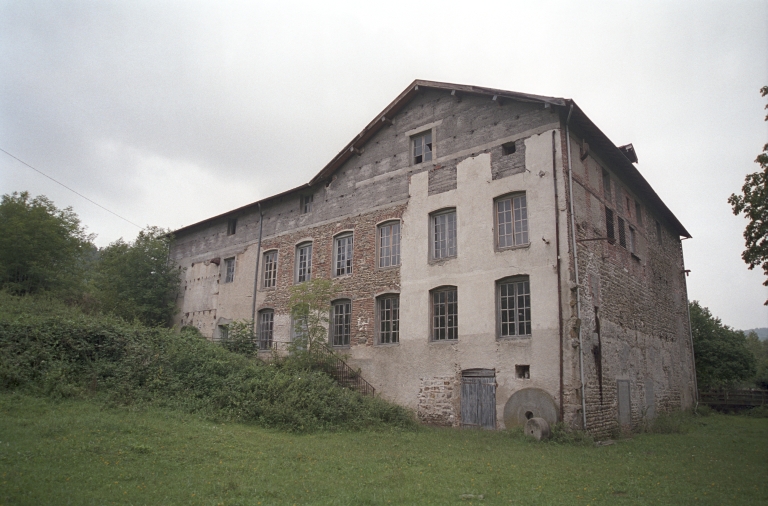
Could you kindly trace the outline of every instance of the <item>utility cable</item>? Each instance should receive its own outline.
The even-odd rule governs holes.
[[[1,151],[19,162],[35,171],[65,188],[88,201],[97,206],[119,218],[136,227],[141,229],[144,228],[119,215],[69,187],[44,173],[41,171],[22,160],[0,147],[0,151]]]

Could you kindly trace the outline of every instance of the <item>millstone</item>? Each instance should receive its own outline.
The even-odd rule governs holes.
[[[528,420],[525,425],[524,430],[525,434],[538,440],[547,439],[550,437],[550,428],[549,424],[545,419],[535,417]]]

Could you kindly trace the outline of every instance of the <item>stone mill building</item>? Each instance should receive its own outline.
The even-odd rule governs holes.
[[[598,435],[637,425],[663,411],[690,407],[695,397],[694,372],[681,239],[691,236],[636,168],[637,158],[632,145],[615,146],[572,100],[471,86],[415,80],[305,185],[177,230],[171,257],[184,269],[176,324],[197,326],[209,339],[218,339],[229,321],[254,317],[262,349],[283,348],[295,331],[288,305],[290,286],[316,277],[334,279],[339,296],[331,305],[328,344],[342,352],[382,397],[413,409],[424,423],[455,426],[510,427],[534,416],[585,428]]]

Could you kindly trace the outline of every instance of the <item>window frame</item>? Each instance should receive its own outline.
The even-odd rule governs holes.
[[[429,303],[430,307],[429,316],[429,342],[434,343],[453,343],[458,342],[459,338],[458,325],[458,318],[459,314],[458,307],[458,288],[454,285],[443,285],[430,290],[429,295]],[[446,300],[438,303],[445,305],[445,315],[435,315],[436,304],[435,297],[439,294],[450,294],[454,294],[453,301]],[[440,316],[445,316],[445,325],[436,327],[435,319]],[[443,329],[446,337],[436,337],[436,331]],[[449,314],[449,304],[455,305],[455,313],[452,315]],[[454,317],[454,324],[449,327],[448,322],[450,316]],[[454,337],[449,337],[450,333],[452,329]]]
[[[333,348],[347,348],[351,346],[351,328],[352,302],[350,298],[340,298],[331,302],[331,306],[329,328],[329,341]],[[341,343],[337,345],[337,337],[340,335],[336,332],[339,326],[342,326]],[[338,307],[345,307],[345,312],[340,315],[336,312]],[[340,323],[336,320],[340,316],[347,320]]]
[[[222,263],[224,272],[224,279],[223,283],[226,284],[233,283],[235,275],[236,269],[236,257],[232,256],[224,259]]]
[[[643,219],[642,206],[639,201],[635,200],[635,218],[638,226],[644,226]]]
[[[235,235],[236,234],[238,218],[234,217],[235,218],[229,218],[227,224],[227,236]]]
[[[435,144],[434,140],[435,134],[434,129],[430,128],[421,131],[410,136],[409,141],[410,146],[409,148],[410,154],[409,158],[412,165],[417,165],[434,161],[435,157],[434,151]],[[429,159],[426,159],[425,154],[427,145],[429,145]],[[418,142],[421,152],[420,156],[416,154],[417,141]],[[417,156],[421,157],[421,161],[416,161]],[[429,143],[426,142],[428,135],[429,137]]]
[[[273,308],[265,308],[258,311],[258,323],[257,346],[259,351],[264,351],[272,349],[274,342],[274,334],[275,312]],[[265,316],[270,315],[269,321],[265,322]],[[265,340],[264,331],[269,332],[267,337]],[[265,330],[265,323],[268,328]]]
[[[629,231],[628,238],[628,249],[632,255],[637,257],[638,250],[637,237],[637,232],[635,228],[631,225],[628,226]]]
[[[275,249],[271,250],[267,250],[263,254],[262,283],[262,289],[276,289],[278,266],[279,250]],[[274,258],[272,262],[269,261],[269,257],[274,255]],[[269,265],[273,265],[272,269],[268,270]],[[267,284],[271,279],[271,284]]]
[[[401,262],[401,239],[402,223],[400,219],[384,221],[377,225],[376,242],[376,264],[378,269],[389,269],[399,267]],[[383,236],[383,230],[389,227],[392,231],[389,236],[389,246],[387,246],[390,252],[387,257],[390,261],[390,265],[382,265],[383,256],[383,248],[382,244]],[[394,226],[397,225],[397,243],[395,247],[394,234]],[[396,256],[393,252],[396,246]],[[395,257],[396,262],[392,261]]]
[[[611,178],[610,173],[606,169],[602,168],[602,175],[603,195],[606,201],[612,201],[613,196]]]
[[[493,207],[495,234],[495,246],[497,251],[501,251],[511,249],[522,248],[530,246],[530,227],[528,213],[526,192],[523,191],[506,194],[495,198],[493,202]],[[513,241],[513,245],[501,245],[501,224],[499,220],[499,204],[505,201],[510,201],[510,212],[512,230],[511,237]],[[524,230],[519,233],[523,234],[523,242],[517,243],[517,237],[518,233],[516,225],[517,221],[515,217],[515,200],[520,198],[524,199],[524,208],[525,217],[521,224]],[[505,233],[504,237],[508,237]]]
[[[312,263],[313,241],[304,241],[295,245],[294,266],[294,284],[297,284],[308,281],[312,279]],[[301,250],[305,248],[309,248],[309,253],[307,258],[305,279],[300,279],[300,270],[301,272],[300,258]]]
[[[436,210],[429,214],[429,257],[430,263],[442,262],[457,257],[458,253],[458,222],[457,209],[453,207]],[[452,214],[454,217],[454,228],[453,232],[454,244],[454,253],[449,255],[450,251],[449,241],[450,237],[450,230],[446,222],[446,248],[447,252],[444,256],[436,257],[436,237],[435,239],[436,224],[435,220],[443,216],[448,216]]]
[[[343,231],[333,236],[333,252],[332,256],[333,260],[332,267],[332,277],[344,277],[353,275],[354,251],[354,231]],[[341,273],[339,266],[339,249],[341,241],[345,241],[349,240],[344,252],[346,258],[343,260],[345,263]]]
[[[621,216],[617,217],[618,233],[619,245],[627,250],[627,242],[626,233],[625,220]]]
[[[399,305],[400,293],[387,293],[377,296],[375,305],[376,311],[376,341],[377,345],[391,346],[399,344],[399,332],[400,328],[399,309]],[[384,338],[384,332],[381,325],[386,322],[390,322],[390,329],[385,332],[389,335],[386,341]],[[381,316],[384,310],[389,310],[392,315],[389,319],[385,319]],[[383,308],[382,305],[387,301],[394,301],[390,308]]]
[[[532,337],[532,313],[530,276],[526,275],[513,275],[495,281],[496,313],[496,340],[523,339]],[[528,319],[523,321],[527,333],[520,333],[520,308],[518,305],[520,296],[527,297],[527,306],[523,307],[524,315],[526,310]],[[506,323],[514,329],[515,333],[503,335],[503,315],[502,311],[510,311],[515,320],[511,322]],[[511,297],[514,304],[513,308],[503,308],[504,302],[503,297]],[[503,295],[503,286],[514,286],[514,295]],[[526,285],[527,289],[527,293],[519,294],[518,291],[520,283]]]
[[[606,205],[605,207],[606,234],[606,237],[611,244],[615,244],[616,240],[615,220],[614,215],[614,211]]]
[[[314,199],[314,194],[305,194],[300,196],[300,214],[310,214],[312,211]]]

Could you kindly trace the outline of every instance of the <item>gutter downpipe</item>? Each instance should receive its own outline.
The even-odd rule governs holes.
[[[685,268],[682,245],[682,240],[680,246],[681,260],[683,268],[683,285],[685,289],[686,299],[686,305],[689,327],[689,336],[691,351],[692,368],[694,385],[694,399],[695,403],[694,412],[697,412],[699,401],[699,395],[697,381],[694,346],[692,334],[692,329],[690,311],[690,303],[687,292],[687,273]]]
[[[585,389],[583,351],[583,346],[581,326],[580,297],[579,274],[578,258],[573,201],[573,193],[572,189],[573,185],[571,155],[571,146],[569,128],[569,123],[573,108],[573,103],[571,103],[565,126],[566,130],[567,156],[569,183],[569,201],[572,242],[575,276],[576,292],[578,333],[579,349],[579,357],[581,389],[583,429],[587,431]]]
[[[254,284],[252,302],[252,333],[255,337],[255,331],[256,327],[255,323],[256,307],[256,302],[258,285],[259,271],[259,266],[261,254],[262,235],[263,227],[263,216],[260,201],[258,205],[260,222],[259,225],[259,233],[257,251],[257,256],[255,266]]]
[[[559,198],[557,182],[557,166],[556,131],[553,130],[552,135],[553,176],[555,204],[556,249],[556,264],[558,295],[559,342],[560,347],[559,356],[560,365],[559,370],[560,375],[559,380],[559,385],[560,389],[559,396],[559,407],[560,421],[564,420],[564,398],[563,400],[564,388],[563,343],[564,339],[563,332],[562,286],[561,279],[560,233],[559,206]]]

